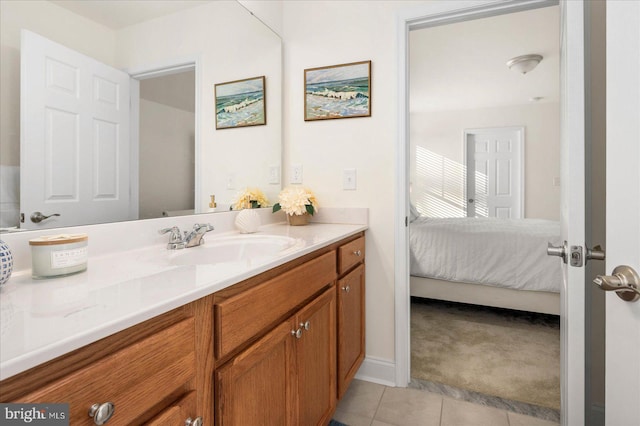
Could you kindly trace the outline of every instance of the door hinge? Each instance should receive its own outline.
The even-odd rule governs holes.
[[[408,218],[409,217],[405,216],[405,227],[408,227]]]
[[[25,222],[25,217],[24,213],[21,212],[20,215],[20,222],[23,223]]]

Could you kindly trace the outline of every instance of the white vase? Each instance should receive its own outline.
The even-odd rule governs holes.
[[[13,258],[12,253],[8,245],[4,241],[0,240],[0,285],[1,285],[8,281],[8,280],[11,275],[13,267]]]
[[[260,218],[258,214],[255,210],[251,209],[242,209],[238,214],[235,220],[235,224],[238,229],[241,233],[252,233],[256,232],[261,224]]]

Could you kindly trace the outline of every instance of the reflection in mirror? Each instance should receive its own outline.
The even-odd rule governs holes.
[[[194,213],[195,161],[195,70],[191,69],[157,77],[148,78],[140,81],[139,159],[139,218],[143,219]]]
[[[216,197],[217,211],[228,210],[241,191],[248,187],[261,189],[272,205],[280,189],[281,145],[281,39],[236,1],[145,1],[142,10],[140,2],[67,1],[61,0],[44,1],[16,0],[0,3],[1,80],[0,141],[0,228],[37,229],[208,212],[211,195]],[[130,146],[121,146],[125,137],[119,137],[110,119],[90,117],[88,137],[69,131],[74,126],[46,128],[47,123],[63,123],[70,116],[59,107],[47,107],[62,120],[41,120],[43,129],[37,130],[20,115],[28,91],[21,92],[21,44],[21,30],[26,30],[131,76],[131,129],[125,132],[130,138]],[[215,131],[214,84],[265,75],[267,125]],[[109,200],[127,198],[126,214],[110,217],[104,213]],[[25,155],[24,140],[39,132],[50,139],[40,138],[39,156]],[[80,206],[77,202],[82,193],[83,184],[87,184],[88,199],[99,202],[99,208]],[[33,211],[62,214],[35,224],[28,220]],[[119,173],[129,172],[130,182],[123,187],[123,177],[105,172],[105,157]],[[109,84],[100,83],[93,91],[109,102]],[[82,153],[88,146],[98,146],[91,159],[85,160],[69,153]],[[64,150],[43,149],[56,139],[64,141]],[[37,169],[39,178],[25,177],[26,166]],[[64,172],[63,178],[51,179],[55,170]],[[30,197],[40,204],[29,205],[23,201]],[[95,217],[86,217],[92,209],[101,212]],[[81,121],[86,109],[80,109],[77,120]],[[24,214],[26,220],[20,224],[20,213]],[[96,153],[104,163],[97,163]]]

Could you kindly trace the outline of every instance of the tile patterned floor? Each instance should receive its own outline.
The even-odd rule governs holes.
[[[494,426],[558,426],[559,423],[456,399],[422,389],[389,387],[359,380],[354,380],[337,407],[334,419],[350,426]]]

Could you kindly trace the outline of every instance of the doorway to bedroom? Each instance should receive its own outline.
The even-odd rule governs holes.
[[[410,191],[412,214],[410,227],[411,359],[411,385],[556,421],[560,419],[560,289],[562,277],[558,260],[546,256],[547,241],[560,246],[560,63],[559,6],[552,6],[413,30],[409,33],[410,93]],[[523,73],[506,66],[510,59],[529,54],[542,56],[536,67]],[[520,129],[512,135],[498,135],[497,128]]]

